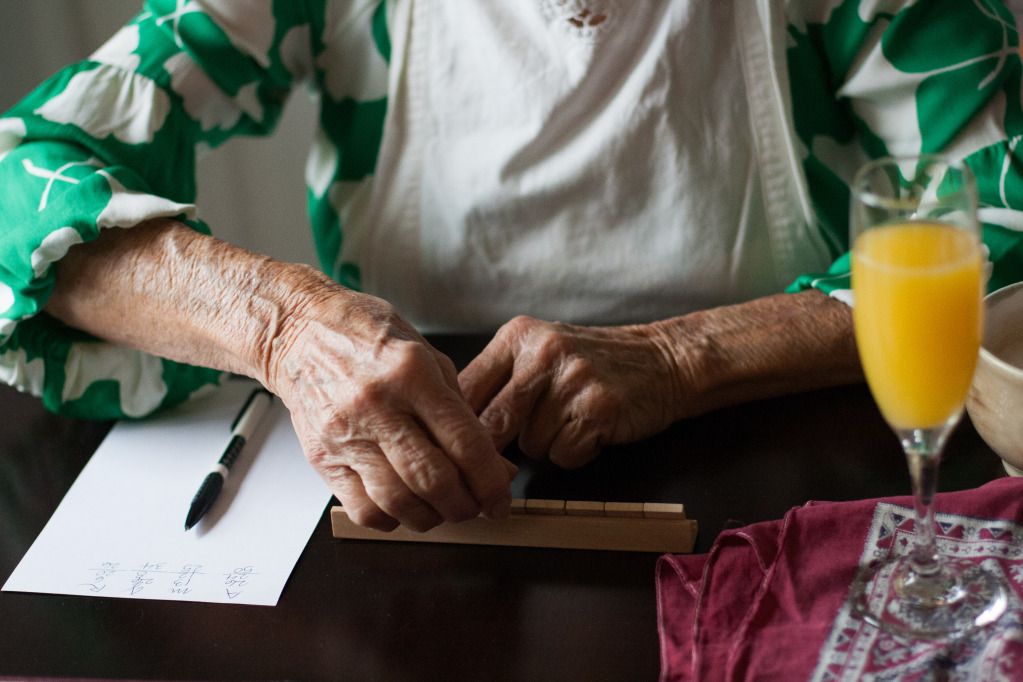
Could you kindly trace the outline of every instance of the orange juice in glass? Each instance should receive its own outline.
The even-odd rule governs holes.
[[[970,231],[940,222],[914,221],[885,225],[860,234],[851,257],[855,287],[854,319],[862,364],[873,394],[887,421],[895,428],[938,427],[961,412],[976,364],[982,335],[983,262],[976,236]]]
[[[914,497],[915,541],[909,549],[894,544],[889,555],[865,567],[853,599],[853,610],[867,622],[901,635],[930,638],[954,637],[994,621],[1007,609],[1007,592],[1001,580],[978,564],[941,555],[938,550],[932,501],[937,489],[937,476],[945,441],[960,418],[978,356],[982,335],[983,259],[977,217],[977,193],[972,175],[965,165],[936,156],[877,159],[860,169],[853,182],[850,220],[853,317],[857,346],[867,382],[880,410],[902,444],[911,475]]]

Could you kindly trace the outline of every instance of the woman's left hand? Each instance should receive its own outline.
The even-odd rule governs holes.
[[[461,392],[490,432],[499,451],[516,438],[527,457],[546,458],[565,468],[578,468],[593,459],[603,446],[633,441],[659,432],[676,420],[683,390],[679,369],[665,338],[654,326],[587,327],[547,322],[523,316],[506,323],[477,358],[459,374]]]

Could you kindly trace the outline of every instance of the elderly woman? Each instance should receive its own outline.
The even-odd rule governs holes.
[[[848,182],[856,165],[878,155],[942,151],[966,159],[979,179],[995,287],[1023,274],[1021,165],[1013,153],[1023,129],[1017,31],[1011,14],[996,1],[875,2],[870,0],[720,1],[545,0],[457,2],[438,0],[151,0],[135,19],[88,59],[53,76],[1,119],[0,376],[69,415],[134,418],[180,401],[228,371],[255,377],[284,400],[309,460],[359,523],[384,529],[507,514],[511,468],[498,452],[516,438],[524,452],[567,466],[583,465],[604,445],[642,438],[681,418],[744,400],[856,380],[860,376],[845,302]],[[213,238],[195,213],[194,157],[235,135],[270,133],[290,89],[309,85],[319,99],[320,118],[306,173],[312,228],[323,272],[254,254]],[[498,330],[492,342],[461,374],[419,332]]]

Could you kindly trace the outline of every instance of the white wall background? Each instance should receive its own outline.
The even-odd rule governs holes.
[[[303,174],[306,153],[315,120],[315,111],[305,92],[295,91],[277,131],[271,138],[236,138],[199,161],[199,214],[210,223],[215,235],[254,250],[286,260],[316,264],[306,216]],[[0,0],[0,111],[6,110],[35,86],[64,65],[86,57],[140,9],[142,0]]]

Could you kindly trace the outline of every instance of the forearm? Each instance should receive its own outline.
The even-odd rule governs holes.
[[[97,241],[72,248],[58,264],[57,286],[45,310],[67,324],[119,344],[181,362],[215,368],[266,380],[271,346],[292,315],[298,314],[319,289],[330,286],[325,277],[308,267],[278,262],[194,231],[170,220],[155,220],[129,230],[109,229]]]
[[[779,294],[736,305],[716,308],[658,322],[650,326],[664,351],[677,369],[675,392],[676,418],[683,418],[729,405],[786,394],[861,381],[862,377],[853,334],[851,310],[848,306],[817,291],[794,294]]]
[[[309,267],[278,262],[198,233],[172,221],[155,221],[127,230],[109,230],[91,244],[73,248],[59,264],[56,289],[47,311],[69,324],[110,340],[178,361],[209,366],[254,377],[276,393],[290,410],[294,429],[308,459],[358,523],[390,530],[400,522],[423,531],[442,521],[461,521],[482,513],[498,517],[507,515],[509,469],[458,391],[454,366],[435,350],[384,301],[345,289]]]

